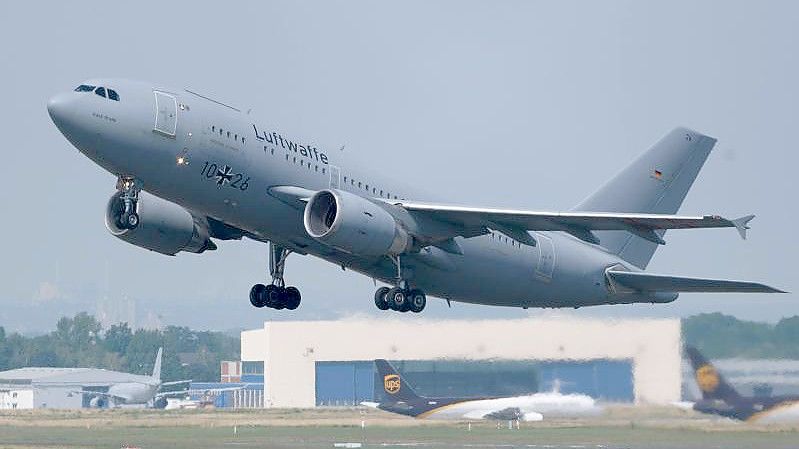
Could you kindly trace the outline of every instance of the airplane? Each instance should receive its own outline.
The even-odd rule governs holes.
[[[186,393],[185,391],[160,392],[161,387],[188,383],[192,380],[184,380],[168,382],[161,382],[160,377],[163,351],[160,347],[157,352],[152,375],[148,376],[134,376],[137,380],[112,384],[105,392],[89,390],[81,390],[72,392],[92,397],[89,402],[90,408],[97,408],[118,407],[124,405],[151,405],[156,408],[163,408],[166,404],[166,397]]]
[[[695,347],[686,347],[685,351],[693,368],[696,381],[703,397],[692,405],[693,410],[703,413],[712,414],[743,421],[762,424],[787,423],[799,423],[799,396],[795,395],[767,396],[742,396],[731,386],[711,363]]]
[[[602,408],[597,406],[594,399],[589,396],[581,394],[561,394],[557,388],[553,391],[513,397],[469,398],[459,398],[425,397],[419,396],[388,361],[378,358],[375,362],[378,369],[379,378],[383,380],[383,391],[387,400],[383,402],[361,402],[366,406],[421,419],[432,419],[477,420],[487,419],[501,421],[509,420],[532,421],[540,421],[545,417],[573,417],[597,415],[602,412]]]
[[[571,211],[557,212],[467,206],[435,201],[432,196],[414,189],[419,182],[406,176],[404,185],[384,179],[381,168],[359,169],[356,160],[341,151],[331,152],[315,142],[286,134],[275,123],[279,113],[275,109],[267,119],[258,119],[235,107],[196,92],[133,80],[97,78],[84,81],[75,90],[58,94],[48,100],[47,109],[54,124],[75,148],[117,178],[116,191],[107,202],[105,223],[111,234],[129,243],[170,256],[180,252],[201,253],[218,248],[215,241],[249,239],[268,244],[270,284],[255,283],[248,296],[252,306],[294,310],[301,304],[300,290],[284,282],[285,262],[290,254],[312,255],[388,284],[376,290],[373,301],[379,310],[422,312],[428,294],[450,301],[513,307],[579,307],[604,304],[669,303],[682,292],[782,292],[764,284],[743,281],[696,278],[647,273],[645,269],[668,229],[735,228],[743,239],[753,214],[732,220],[716,215],[690,216],[675,215],[716,140],[687,128],[676,128]]]

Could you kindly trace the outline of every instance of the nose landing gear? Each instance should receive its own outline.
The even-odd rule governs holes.
[[[260,284],[255,284],[251,289],[249,297],[252,305],[258,308],[266,307],[278,310],[284,309],[293,310],[299,307],[301,300],[301,296],[300,292],[297,288],[292,286],[286,287],[283,276],[286,259],[292,250],[274,244],[270,242],[270,274],[272,277],[272,283],[268,285]]]

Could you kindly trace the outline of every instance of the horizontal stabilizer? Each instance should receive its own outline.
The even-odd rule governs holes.
[[[694,278],[636,272],[608,270],[607,275],[613,282],[634,290],[652,292],[731,292],[754,293],[785,293],[784,291],[762,284],[753,282],[729,280]]]

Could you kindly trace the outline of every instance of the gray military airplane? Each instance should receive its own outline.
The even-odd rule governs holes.
[[[339,151],[329,152],[312,141],[284,134],[275,124],[276,116],[262,121],[237,108],[193,91],[122,79],[91,79],[50,99],[47,107],[53,122],[74,147],[119,179],[106,208],[106,226],[114,236],[140,247],[168,255],[184,252],[200,253],[217,248],[214,240],[251,239],[269,244],[271,284],[254,284],[249,295],[252,306],[295,310],[302,300],[298,289],[284,284],[284,268],[288,254],[310,254],[391,285],[377,289],[374,299],[378,309],[420,312],[426,307],[426,293],[452,301],[515,307],[576,307],[605,304],[674,302],[680,292],[780,292],[760,283],[651,274],[644,271],[668,229],[734,227],[744,239],[752,215],[730,220],[717,215],[685,216],[675,215],[716,140],[683,127],[673,130],[582,203],[566,213],[465,206],[434,201],[430,196],[384,179],[378,170],[360,170]]]

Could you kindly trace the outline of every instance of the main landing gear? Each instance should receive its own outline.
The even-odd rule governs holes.
[[[120,229],[134,229],[138,226],[140,221],[137,209],[138,196],[141,189],[141,182],[132,177],[120,176],[117,181],[116,189],[120,192],[119,199],[120,203],[120,212],[117,217],[116,224]]]
[[[381,310],[392,310],[402,312],[406,312],[411,311],[415,313],[419,313],[423,311],[426,305],[426,296],[422,290],[416,288],[412,289],[408,287],[408,281],[403,277],[401,261],[399,255],[392,259],[397,267],[397,274],[398,286],[392,288],[386,287],[381,287],[375,292],[374,299],[376,307]]]
[[[300,306],[301,300],[301,295],[299,290],[294,286],[285,287],[284,275],[285,260],[291,252],[291,250],[269,242],[270,254],[270,274],[272,278],[272,283],[268,285],[261,284],[257,284],[253,286],[250,292],[250,301],[253,306],[258,308],[267,307],[279,310],[284,309],[293,310]]]

